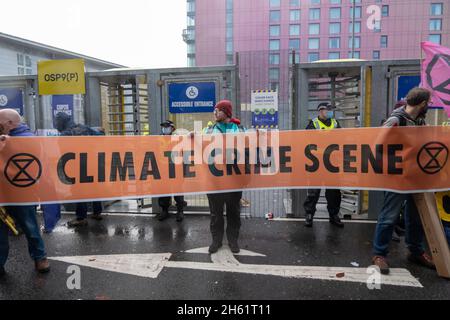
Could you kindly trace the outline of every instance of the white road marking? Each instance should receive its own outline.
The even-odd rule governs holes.
[[[247,250],[241,249],[239,253],[233,255],[242,256],[253,256],[266,257],[266,255],[262,254]],[[209,254],[208,249],[208,247],[203,247],[201,248],[191,249],[183,252],[190,253],[194,253]],[[228,246],[223,246],[226,247]]]
[[[166,261],[170,258],[171,254],[169,253],[162,253],[158,254],[132,254],[110,255],[80,256],[56,257],[50,257],[49,259],[93,268],[107,271],[116,272],[150,278],[157,278],[159,274],[162,270]]]
[[[346,220],[342,219],[342,221],[344,224],[348,223],[352,223],[371,224],[375,224],[378,222],[375,220]],[[301,222],[306,220],[303,218],[274,218],[267,221],[284,221],[282,222],[294,221]],[[315,217],[314,222],[329,222],[329,219],[325,218],[316,218]]]
[[[330,280],[348,282],[356,282],[366,284],[369,276],[366,268],[310,266],[243,264],[236,259],[227,246],[223,246],[218,252],[211,255],[211,263],[183,261],[169,261],[171,253],[147,254],[131,254],[63,257],[52,257],[48,259],[109,271],[150,278],[156,278],[164,267],[173,268],[238,273],[258,275],[268,275],[289,278],[299,278],[323,280]],[[381,285],[388,285],[414,287],[423,288],[420,282],[406,269],[392,268],[389,275],[381,275]],[[192,253],[207,253],[207,248],[199,248],[186,251]],[[239,255],[264,256],[250,251],[243,250]]]

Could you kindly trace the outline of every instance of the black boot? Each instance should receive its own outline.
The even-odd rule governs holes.
[[[228,244],[230,249],[232,253],[239,253],[240,251],[240,250],[237,239],[235,240],[228,240]]]
[[[222,242],[217,239],[213,239],[213,241],[211,245],[209,246],[209,250],[208,250],[210,254],[217,252],[220,247],[222,247]]]
[[[4,276],[6,273],[6,272],[3,266],[0,266],[0,277]]]
[[[336,215],[330,216],[329,221],[332,224],[338,227],[342,228],[344,227],[344,223],[341,222],[341,220],[337,214]]]
[[[305,219],[305,226],[308,227],[312,227],[313,225],[313,215],[311,214],[306,214]]]
[[[176,221],[179,222],[183,221],[184,217],[184,213],[182,209],[180,211],[180,208],[177,212],[176,217]]]
[[[162,221],[168,218],[169,216],[168,208],[164,208],[161,210],[163,211],[158,214],[158,220],[161,221]]]

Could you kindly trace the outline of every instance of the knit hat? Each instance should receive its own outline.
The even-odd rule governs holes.
[[[231,101],[227,100],[221,100],[216,104],[215,109],[217,109],[223,112],[229,117],[231,118],[232,116],[232,106]]]

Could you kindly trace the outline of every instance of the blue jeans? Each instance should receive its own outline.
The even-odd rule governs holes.
[[[25,234],[28,241],[28,248],[31,258],[36,261],[46,258],[46,254],[43,240],[41,236],[38,223],[36,217],[36,206],[10,206],[6,208],[7,212],[15,221],[18,227],[20,227]],[[3,266],[7,261],[9,250],[9,241],[8,237],[9,229],[3,222],[0,222],[0,266]]]
[[[424,233],[419,214],[413,198],[411,194],[402,194],[390,192],[385,192],[385,196],[383,206],[380,214],[378,218],[373,245],[373,251],[375,255],[383,256],[387,256],[388,252],[389,244],[392,238],[393,231],[400,213],[401,206],[406,200],[405,213],[405,241],[410,252],[414,255],[421,255],[424,251],[424,246],[423,242],[424,238]]]

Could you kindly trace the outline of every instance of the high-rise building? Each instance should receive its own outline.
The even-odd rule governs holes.
[[[329,59],[357,58],[369,60],[385,59],[408,59],[421,57],[420,42],[426,40],[450,46],[450,0],[187,0],[187,27],[182,34],[188,46],[188,66],[204,66],[233,64],[236,52],[267,51],[270,65],[277,65],[288,59],[288,52],[295,51],[296,62],[308,62]],[[277,76],[274,68],[272,76]]]

